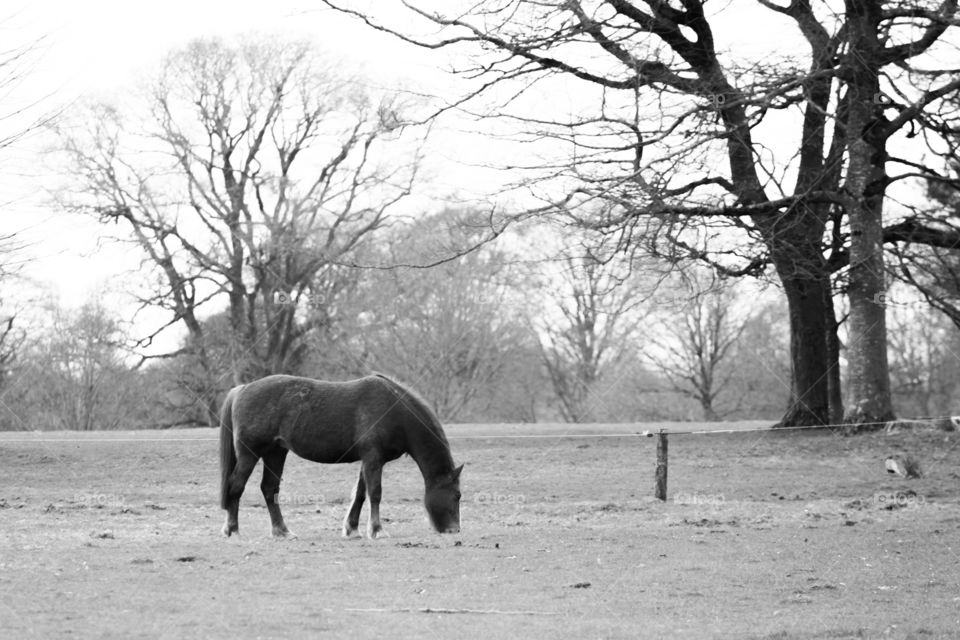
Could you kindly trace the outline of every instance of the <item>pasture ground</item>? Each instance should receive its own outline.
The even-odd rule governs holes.
[[[672,436],[668,502],[652,499],[655,440],[643,437],[497,439],[502,433],[629,432],[648,427],[619,425],[582,427],[454,425],[447,429],[457,462],[464,461],[461,535],[441,536],[428,531],[421,504],[422,480],[409,457],[385,468],[383,513],[389,539],[342,540],[338,531],[358,469],[357,465],[320,466],[290,456],[281,492],[286,521],[298,539],[271,540],[256,470],[240,507],[241,538],[221,538],[215,434],[212,430],[70,434],[0,433],[0,635],[9,638],[295,638],[719,638],[787,640],[815,638],[960,638],[960,433],[876,434],[847,438],[825,432],[748,433]],[[911,453],[921,460],[926,476],[912,481],[883,474],[883,458],[897,452]]]

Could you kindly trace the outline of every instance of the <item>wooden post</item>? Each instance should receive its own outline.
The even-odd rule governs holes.
[[[668,444],[667,435],[662,428],[658,433],[657,446],[657,460],[655,474],[655,497],[662,501],[666,501],[667,497],[668,450]]]

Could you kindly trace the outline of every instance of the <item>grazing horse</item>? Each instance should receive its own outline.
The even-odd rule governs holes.
[[[365,493],[369,501],[368,537],[375,539],[382,529],[379,513],[382,465],[407,453],[415,460],[423,476],[425,485],[424,503],[433,528],[442,533],[459,533],[459,477],[463,466],[455,467],[444,431],[434,412],[412,391],[386,376],[378,374],[351,381],[331,382],[277,374],[234,388],[228,393],[221,410],[220,453],[221,477],[221,507],[228,512],[222,531],[226,537],[238,531],[239,500],[258,459],[263,459],[262,493],[268,509],[274,537],[290,535],[276,502],[287,451],[319,464],[362,462],[350,509],[343,523],[343,536],[356,536]]]

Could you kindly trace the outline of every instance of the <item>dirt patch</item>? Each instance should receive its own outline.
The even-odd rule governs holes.
[[[644,438],[457,440],[454,426],[448,430],[457,461],[465,461],[462,535],[442,537],[429,532],[420,502],[423,489],[415,464],[405,457],[385,468],[383,512],[390,538],[343,540],[338,531],[356,475],[355,466],[321,466],[290,457],[280,499],[295,539],[273,540],[259,490],[259,472],[250,480],[240,512],[241,537],[220,537],[215,442],[204,440],[137,441],[0,442],[0,626],[8,637],[348,637],[752,638],[956,638],[960,629],[960,482],[960,434],[908,432],[843,438],[833,435],[757,433],[672,437],[668,502],[653,500],[654,440]],[[924,462],[924,478],[908,480],[885,475],[882,462],[891,450],[906,450]]]

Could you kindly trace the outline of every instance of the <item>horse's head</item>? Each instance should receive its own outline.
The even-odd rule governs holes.
[[[461,495],[459,484],[459,478],[463,465],[434,479],[426,489],[424,501],[426,509],[432,525],[438,533],[458,533],[460,529],[460,514],[459,507]]]

